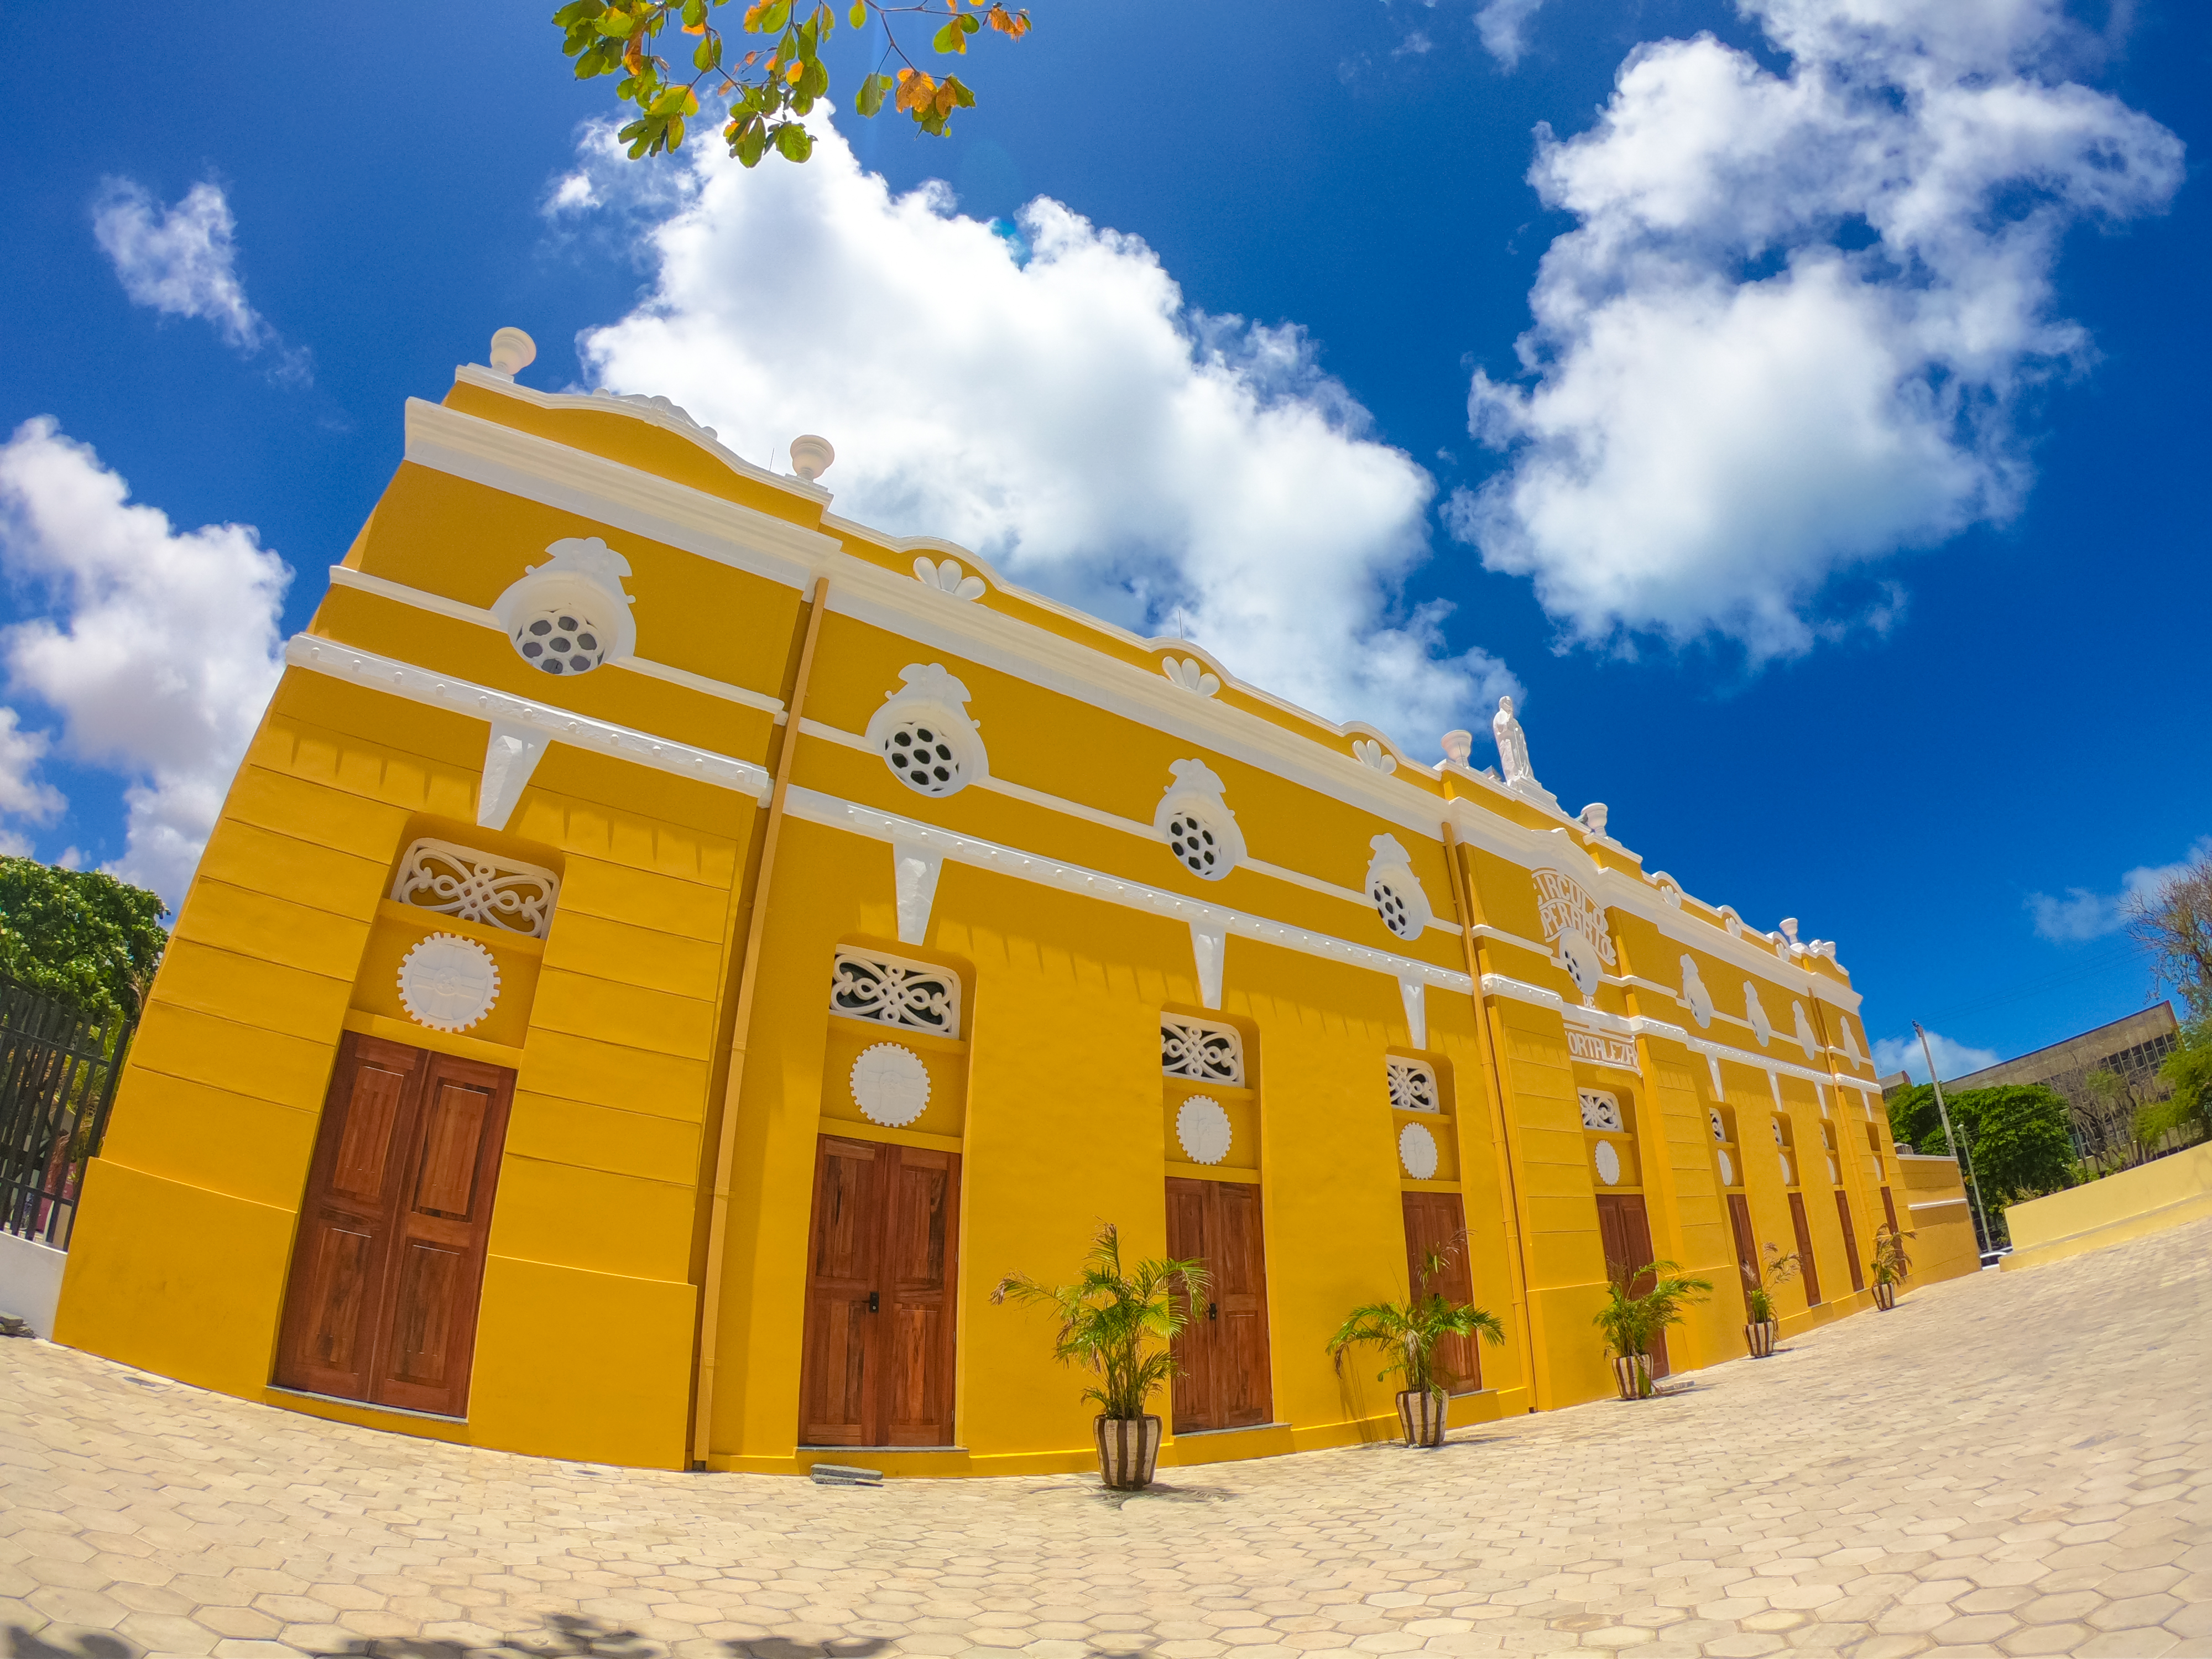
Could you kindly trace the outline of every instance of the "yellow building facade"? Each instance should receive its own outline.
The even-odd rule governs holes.
[[[1460,1423],[1592,1400],[1613,1386],[1592,1320],[1613,1259],[1668,1257],[1715,1279],[1717,1293],[1668,1338],[1676,1372],[1742,1352],[1740,1260],[1772,1242],[1814,1269],[1778,1292],[1786,1334],[1872,1305],[1864,1264],[1907,1201],[1850,982],[1829,947],[1757,931],[1687,893],[1536,784],[1516,726],[1500,717],[1506,778],[1471,769],[1462,733],[1435,768],[1241,684],[1194,645],[1138,638],[1011,586],[961,549],[887,537],[835,516],[822,485],[740,460],[665,401],[542,393],[468,367],[442,403],[408,405],[405,459],[299,638],[181,908],[82,1201],[56,1326],[59,1340],[240,1397],[439,1439],[608,1463],[795,1474],[823,1456],[911,1474],[1030,1473],[1090,1466],[1090,1415],[1041,1316],[988,1301],[1001,1275],[1070,1276],[1102,1220],[1134,1255],[1200,1255],[1214,1274],[1170,1402],[1170,1467],[1344,1443],[1392,1431],[1390,1387],[1323,1346],[1352,1306],[1406,1292],[1410,1251],[1463,1235],[1456,1287],[1505,1323],[1452,1407]]]

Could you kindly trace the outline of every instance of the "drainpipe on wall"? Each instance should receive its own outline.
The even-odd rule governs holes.
[[[732,1050],[721,1109],[701,1299],[690,1462],[694,1470],[705,1468],[711,1428],[723,1262],[726,1249],[729,1200],[738,1113],[776,853],[803,711],[830,582],[823,575],[815,584],[797,672],[782,729],[747,933],[732,1030]]]
[[[1455,829],[1448,817],[1442,826],[1455,902],[1461,918],[1463,948],[1471,981],[1471,997],[1474,1006],[1478,1048],[1488,1073],[1492,1124],[1499,1167],[1504,1177],[1509,1254],[1512,1272],[1515,1316],[1521,1337],[1532,1412],[1551,1404],[1534,1343],[1522,1213],[1512,1147],[1508,1131],[1504,1087],[1482,991],[1483,969],[1474,928],[1475,922],[1472,878],[1463,866]],[[1444,779],[1449,799],[1449,778]]]

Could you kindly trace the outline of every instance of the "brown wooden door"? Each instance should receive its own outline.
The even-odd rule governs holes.
[[[1798,1257],[1808,1307],[1819,1304],[1822,1299],[1806,1210],[1802,1193],[1792,1192],[1788,1194]]]
[[[1865,1288],[1863,1273],[1856,1241],[1855,1230],[1846,1194],[1840,1189],[1834,1193],[1843,1237],[1846,1261],[1855,1293]]]
[[[1753,1285],[1763,1283],[1759,1255],[1749,1212],[1747,1196],[1740,1193],[1730,1193],[1726,1195],[1735,1247],[1743,1287],[1747,1290]]]
[[[1437,1192],[1408,1192],[1402,1194],[1409,1287],[1419,1288],[1425,1258],[1432,1252],[1446,1257],[1444,1267],[1428,1281],[1428,1289],[1456,1304],[1472,1303],[1472,1281],[1462,1200],[1458,1194]],[[1443,1339],[1437,1350],[1437,1359],[1452,1377],[1449,1390],[1455,1395],[1476,1392],[1481,1389],[1478,1342],[1473,1338],[1454,1336]]]
[[[1893,1235],[1899,1231],[1894,1202],[1891,1188],[1886,1185],[1880,1189],[1884,1212],[1889,1230]]]
[[[818,1140],[802,1350],[800,1443],[830,1447],[952,1444],[959,1158],[947,1152],[825,1136]]]
[[[1608,1280],[1620,1273],[1638,1272],[1629,1288],[1632,1294],[1648,1292],[1654,1281],[1650,1274],[1638,1271],[1649,1266],[1655,1259],[1644,1200],[1641,1195],[1625,1194],[1596,1194],[1600,1237],[1604,1248]],[[1648,1358],[1652,1376],[1663,1376],[1671,1374],[1665,1335],[1662,1331],[1653,1335]]]
[[[1182,1370],[1172,1385],[1172,1423],[1176,1434],[1268,1424],[1273,1415],[1262,1220],[1259,1188],[1249,1183],[1170,1178],[1166,1184],[1170,1252],[1173,1258],[1199,1260],[1211,1276],[1206,1303],[1189,1310],[1188,1322],[1174,1348]]]
[[[320,1125],[295,1249],[275,1376],[279,1386],[444,1415],[465,1415],[483,1265],[514,1074],[503,1069],[350,1032],[343,1037]]]

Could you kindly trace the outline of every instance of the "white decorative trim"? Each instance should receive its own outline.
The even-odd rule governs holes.
[[[1812,1030],[1807,1012],[1802,1001],[1793,1001],[1792,1009],[1796,1039],[1808,1061],[1818,1064],[1823,1051]]]
[[[927,1066],[913,1050],[897,1043],[880,1042],[864,1049],[853,1063],[848,1076],[848,1088],[854,1103],[868,1121],[889,1127],[904,1127],[922,1115],[931,1096],[932,1085]]]
[[[1627,1129],[1620,1113],[1618,1097],[1608,1091],[1582,1089],[1577,1091],[1582,1127],[1586,1130],[1626,1133]]]
[[[1241,1031],[1233,1025],[1164,1012],[1159,1018],[1163,1074],[1167,1077],[1190,1079],[1242,1088],[1246,1082]]]
[[[1386,1082],[1389,1103],[1393,1109],[1441,1114],[1441,1090],[1433,1066],[1425,1060],[1397,1055],[1386,1055]]]
[[[1412,865],[1409,852],[1392,836],[1385,832],[1370,839],[1371,859],[1365,875],[1365,895],[1387,929],[1400,939],[1417,939],[1435,918],[1433,908]]]
[[[477,820],[480,827],[503,832],[550,739],[544,732],[501,716],[490,721],[479,791]]]
[[[284,658],[289,665],[477,719],[505,720],[579,748],[765,799],[771,781],[765,769],[753,763],[666,740],[305,634],[288,641]]]
[[[1612,1142],[1600,1139],[1593,1148],[1593,1162],[1595,1172],[1602,1183],[1607,1186],[1618,1185],[1624,1171],[1618,1150]]]
[[[1224,804],[1223,781],[1200,759],[1181,759],[1170,763],[1173,778],[1155,812],[1154,830],[1180,863],[1202,880],[1217,881],[1224,878],[1245,856],[1245,843],[1233,811]]]
[[[1772,1026],[1764,1010],[1756,983],[1747,980],[1743,987],[1746,1002],[1746,1016],[1754,1037],[1763,1048],[1769,1044],[1772,1036]]]
[[[942,863],[941,852],[910,841],[895,840],[892,844],[895,893],[900,942],[911,945],[925,945]]]
[[[1200,988],[1201,1006],[1212,1010],[1220,1009],[1225,963],[1226,932],[1218,918],[1194,918],[1190,923],[1195,969]]]
[[[1181,1147],[1190,1162],[1208,1166],[1218,1164],[1226,1158],[1233,1144],[1233,1126],[1225,1110],[1218,1102],[1206,1095],[1194,1094],[1180,1103],[1176,1118],[1176,1136]]]
[[[1425,981],[1417,977],[1401,976],[1399,982],[1408,1024],[1409,1046],[1419,1048],[1427,1048],[1425,1020]]]
[[[866,742],[907,787],[930,798],[949,797],[988,773],[988,755],[965,706],[970,694],[966,687],[939,664],[912,664],[900,670],[901,690],[885,693],[885,702],[874,711],[864,734]]]
[[[1416,976],[1432,987],[1468,995],[1474,983],[1468,975],[1085,868],[945,830],[793,785],[785,796],[787,816],[884,841],[906,839],[938,849],[949,860],[1098,900],[1185,921],[1216,923],[1228,934],[1248,938],[1395,977]]]
[[[557,901],[560,880],[551,870],[424,836],[410,843],[399,860],[390,896],[394,902],[540,939],[545,939]]]
[[[1425,1125],[1408,1122],[1401,1127],[1397,1139],[1397,1147],[1401,1167],[1411,1179],[1425,1181],[1435,1178],[1440,1162],[1439,1149],[1435,1137]]]
[[[947,594],[962,601],[975,601],[988,592],[988,586],[981,577],[968,574],[959,561],[950,557],[936,562],[925,556],[916,557],[912,567],[915,576],[924,587]]]
[[[955,970],[855,946],[838,946],[835,952],[830,1010],[835,1015],[873,1024],[929,1032],[957,1040],[961,1035],[961,980]]]
[[[1207,670],[1204,664],[1191,657],[1178,658],[1171,655],[1163,659],[1161,671],[1170,681],[1184,690],[1205,697],[1212,697],[1218,692],[1221,684],[1219,678]]]
[[[1711,993],[1703,981],[1694,957],[1685,952],[1680,960],[1682,980],[1681,991],[1677,1000],[1688,1010],[1701,1029],[1710,1029],[1716,1012]]]
[[[399,999],[410,1018],[426,1028],[453,1033],[463,1032],[482,1021],[495,1005],[501,988],[501,975],[495,958],[481,943],[447,933],[435,933],[418,940],[403,959],[396,976]]]
[[[1386,776],[1395,772],[1397,767],[1397,759],[1389,753],[1381,741],[1374,739],[1355,739],[1352,745],[1352,754],[1363,765]]]
[[[549,544],[547,563],[529,568],[495,600],[490,611],[517,652],[533,667],[553,676],[590,672],[605,660],[624,659],[635,653],[635,626],[629,609],[635,603],[621,585],[632,574],[628,560],[598,537],[563,538]],[[579,630],[565,627],[572,621],[581,624]]]

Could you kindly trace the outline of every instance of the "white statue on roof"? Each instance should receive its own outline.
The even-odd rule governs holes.
[[[1504,781],[1509,785],[1523,781],[1534,783],[1524,731],[1513,714],[1513,700],[1508,696],[1500,697],[1498,711],[1492,724]]]

